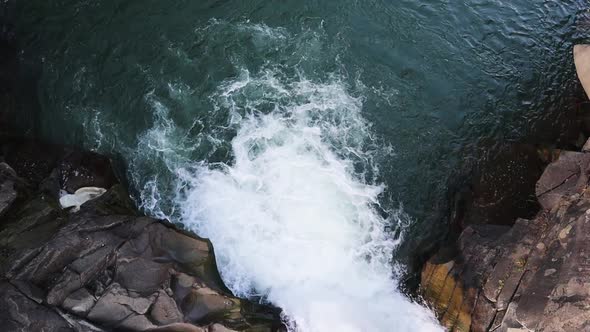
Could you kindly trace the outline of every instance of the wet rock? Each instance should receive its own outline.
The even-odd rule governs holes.
[[[231,330],[220,324],[214,324],[210,326],[209,325],[208,332],[236,332],[232,330]]]
[[[464,185],[453,196],[454,205],[452,223],[461,229],[473,224],[488,224],[511,225],[517,217],[533,217],[540,207],[535,199],[535,184],[542,173],[548,158],[552,158],[552,151],[546,151],[532,145],[522,144],[511,144],[487,151],[478,157],[479,161],[469,177],[470,181]]]
[[[96,302],[96,298],[91,294],[90,294],[88,290],[84,288],[81,288],[71,294],[64,300],[63,304],[63,308],[70,312],[83,317],[87,315],[91,308],[93,308]]]
[[[176,303],[164,290],[160,290],[157,297],[155,302],[152,307],[150,313],[151,319],[159,325],[165,325],[169,324],[182,322],[183,318],[182,314],[178,308]]]
[[[127,320],[126,325],[127,329],[133,326],[132,330],[140,331],[155,327],[146,319],[131,319],[135,317],[142,316],[147,312],[153,301],[153,297],[147,298],[135,296],[131,293],[114,282],[101,298],[97,301],[96,305],[92,308],[88,314],[88,319],[102,324],[109,327],[118,327]]]
[[[4,137],[0,142],[0,156],[15,170],[18,175],[46,193],[56,197],[56,180],[58,188],[65,190],[71,194],[83,187],[98,187],[108,189],[119,182],[118,181],[112,168],[110,159],[93,152],[82,151],[75,148],[49,144],[33,140],[15,137]]]
[[[0,285],[0,325],[3,331],[42,331],[54,332],[76,331],[71,325],[53,310],[33,301],[25,296],[13,286],[3,281]]]
[[[433,306],[442,322],[451,331],[586,331],[589,327],[590,309],[590,241],[586,240],[590,232],[590,191],[588,187],[589,154],[564,151],[545,171],[536,185],[538,198],[544,209],[532,220],[518,219],[513,226],[471,225],[464,229],[454,247],[440,252],[429,260],[422,270],[422,295]]]
[[[156,327],[149,330],[147,331],[154,332],[208,332],[207,328],[203,328],[195,326],[191,324],[183,323],[172,323],[174,324],[169,324],[164,326]]]
[[[109,188],[117,182],[116,177],[112,170],[110,159],[92,152],[80,151],[75,150],[68,153],[61,159],[57,168],[60,176],[61,183],[61,187],[70,193],[74,193],[79,189],[83,187],[90,187]]]
[[[6,281],[2,287],[9,295],[0,300],[7,309],[0,317],[9,319],[7,331],[16,331],[22,326],[32,328],[24,330],[61,330],[108,330],[145,331],[163,326],[164,330],[208,331],[226,326],[239,331],[273,331],[280,325],[279,314],[272,310],[260,310],[261,306],[234,297],[222,283],[216,268],[212,247],[209,241],[177,229],[173,225],[147,217],[138,216],[125,190],[118,183],[102,195],[81,205],[78,213],[73,214],[61,210],[55,198],[42,192],[37,192],[10,213],[11,219],[0,231],[0,278]],[[46,325],[35,325],[33,318],[47,319]]]

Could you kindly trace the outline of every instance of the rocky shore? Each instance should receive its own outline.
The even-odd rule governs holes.
[[[179,229],[170,223],[139,215],[124,188],[119,182],[107,157],[66,147],[49,145],[27,140],[2,137],[0,141],[0,276],[0,324],[2,331],[214,331],[276,331],[282,329],[276,309],[237,298],[225,287],[218,274],[212,245],[209,241]],[[107,188],[106,193],[81,205],[80,209],[61,207],[59,197],[87,187]]]
[[[501,218],[464,225],[456,242],[442,248],[424,265],[421,275],[421,291],[424,298],[434,309],[442,323],[451,331],[487,331],[506,332],[529,331],[590,331],[590,140],[580,151],[552,151],[556,158],[544,171],[535,188],[536,198],[541,207],[537,215],[530,219],[505,220]],[[590,90],[590,46],[579,45],[574,48],[574,57],[579,78],[588,94]]]

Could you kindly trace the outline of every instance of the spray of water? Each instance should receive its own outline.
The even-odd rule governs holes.
[[[189,227],[213,241],[223,278],[232,291],[243,296],[262,296],[283,309],[293,331],[409,331],[417,328],[421,331],[435,331],[439,329],[431,313],[417,304],[411,302],[397,291],[390,261],[397,242],[384,231],[386,225],[397,221],[384,219],[377,209],[383,186],[367,184],[355,170],[354,160],[370,160],[363,148],[370,141],[369,127],[360,115],[363,101],[348,94],[343,82],[315,83],[301,78],[287,85],[270,70],[253,79],[246,71],[238,79],[225,83],[214,97],[219,110],[226,110],[230,115],[229,126],[236,126],[237,133],[231,143],[234,160],[228,164],[202,164],[177,170],[185,189],[182,205],[182,221]]]

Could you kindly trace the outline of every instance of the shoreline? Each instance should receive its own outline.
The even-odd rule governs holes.
[[[234,331],[283,331],[279,309],[235,297],[225,286],[218,273],[212,244],[207,240],[164,221],[144,216],[137,211],[129,195],[115,175],[109,159],[94,153],[57,145],[50,145],[27,140],[0,143],[1,158],[0,167],[0,284],[0,322],[7,331],[26,330],[34,331],[41,330],[106,331],[110,330],[215,332]],[[60,206],[60,191],[77,192],[81,188],[106,188],[105,194],[81,204],[79,211]]]

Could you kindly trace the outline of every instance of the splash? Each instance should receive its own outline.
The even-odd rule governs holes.
[[[379,195],[384,189],[382,185],[369,184],[357,164],[375,168],[365,147],[374,143],[370,136],[370,128],[360,115],[362,100],[349,95],[344,84],[336,79],[326,83],[315,83],[301,78],[287,84],[278,71],[267,71],[254,78],[245,70],[238,79],[224,83],[212,98],[217,104],[216,110],[230,113],[228,127],[234,127],[237,133],[230,144],[234,159],[232,163],[211,164],[203,163],[179,169],[177,173],[183,184],[182,215],[183,223],[213,242],[223,278],[232,291],[241,296],[260,296],[283,309],[292,331],[407,331],[411,330],[436,331],[440,329],[429,311],[405,298],[396,288],[391,261],[392,253],[398,242],[385,231],[386,226],[397,221],[385,219],[379,212]]]

